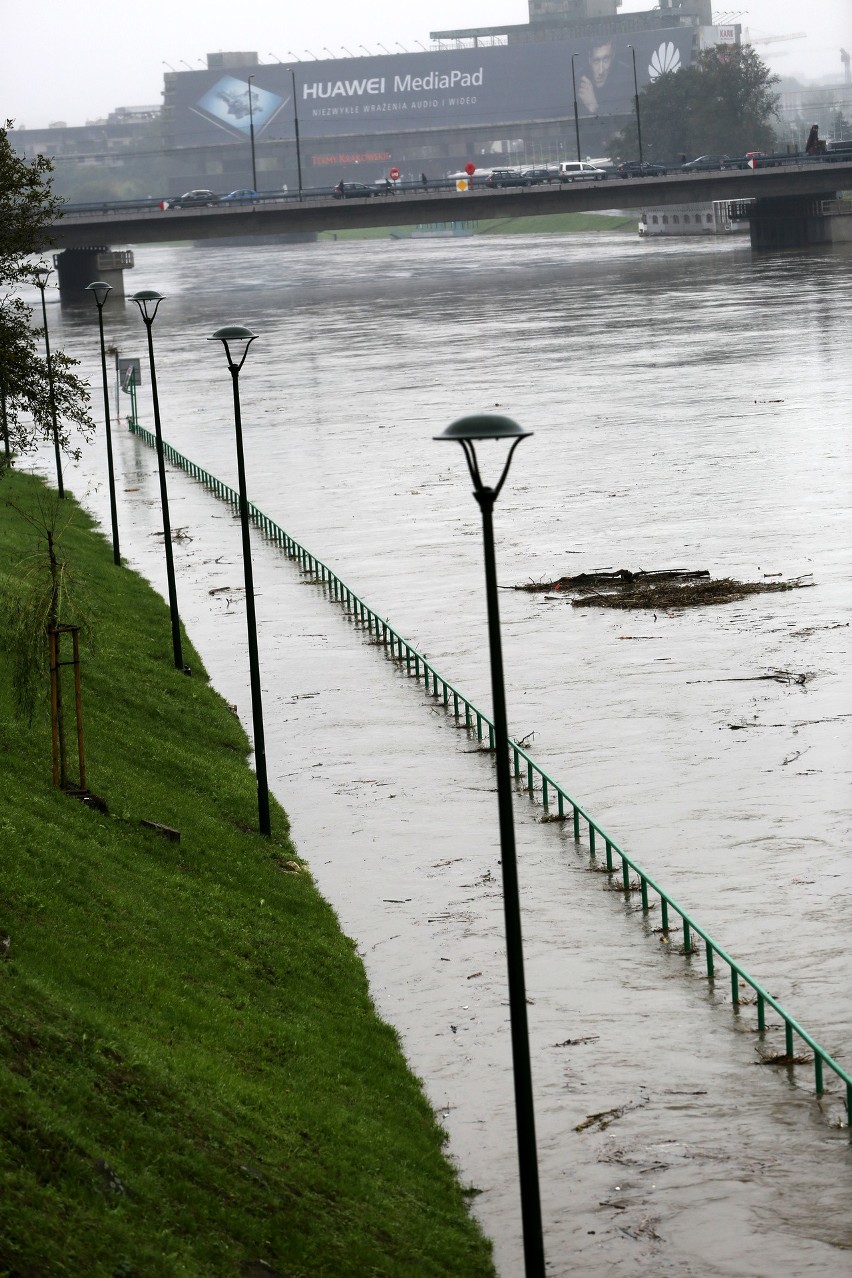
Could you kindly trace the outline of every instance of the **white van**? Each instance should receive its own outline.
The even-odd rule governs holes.
[[[607,176],[606,171],[587,161],[560,162],[559,179],[562,183],[578,180],[586,180],[597,181],[604,180]]]

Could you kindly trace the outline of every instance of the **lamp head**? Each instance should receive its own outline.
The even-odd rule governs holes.
[[[239,372],[243,365],[247,356],[250,345],[258,336],[246,327],[238,325],[227,325],[216,330],[207,340],[218,340],[222,342],[229,368],[233,372]],[[236,362],[231,353],[231,344],[236,344],[238,353],[242,343],[242,357]]]
[[[103,306],[110,291],[112,291],[112,286],[106,282],[101,280],[97,280],[85,287],[84,291],[88,291],[92,293],[99,308]]]
[[[440,435],[433,437],[437,440],[472,441],[491,439],[504,439],[519,440],[534,433],[522,429],[517,423],[507,417],[496,414],[478,414],[461,418],[450,425]]]
[[[131,300],[136,303],[146,324],[151,324],[156,316],[159,305],[164,297],[155,290],[141,290],[131,295]]]
[[[478,500],[488,493],[490,503],[495,500],[504,484],[515,449],[522,439],[529,437],[533,432],[526,431],[513,420],[499,414],[477,414],[458,419],[434,439],[458,442],[462,447]],[[505,440],[511,444],[499,481],[493,488],[487,487],[482,481],[474,443],[485,440]]]

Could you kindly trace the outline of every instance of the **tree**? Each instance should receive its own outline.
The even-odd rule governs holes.
[[[751,150],[772,151],[777,143],[773,123],[777,118],[778,95],[771,88],[779,81],[751,46],[720,45],[702,52],[692,66],[661,75],[641,92],[639,103],[644,158],[667,161],[678,155],[725,154],[740,156]],[[634,118],[610,144],[617,158],[635,158],[638,152],[637,124]]]
[[[58,214],[61,202],[52,194],[50,183],[51,161],[40,154],[30,163],[16,154],[7,135],[13,123],[8,120],[5,128],[0,128],[0,428],[4,433],[6,447],[0,454],[1,471],[10,451],[25,453],[52,435],[52,416],[50,408],[46,359],[39,354],[38,345],[42,330],[32,325],[32,311],[14,291],[22,285],[35,282],[35,263],[28,259],[47,247],[47,226]],[[94,428],[88,413],[88,393],[85,385],[72,371],[77,362],[60,352],[52,353],[51,361],[60,445],[67,450],[72,426],[87,434]]]

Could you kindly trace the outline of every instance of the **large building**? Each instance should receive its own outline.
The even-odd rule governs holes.
[[[254,138],[254,168],[259,189],[295,186],[300,170],[304,187],[323,186],[343,178],[377,179],[393,165],[406,177],[445,175],[471,162],[480,167],[510,163],[554,161],[576,155],[575,100],[583,155],[601,156],[632,111],[635,91],[665,71],[689,65],[705,44],[739,40],[739,27],[712,27],[709,0],[662,0],[660,7],[641,13],[619,16],[620,0],[530,0],[529,24],[431,32],[431,50],[261,65],[253,54],[209,54],[207,69],[165,75],[164,137],[176,170],[187,185],[221,188],[249,184],[252,163],[247,144]]]
[[[446,175],[472,162],[479,167],[530,162],[552,162],[576,156],[578,130],[582,155],[602,157],[633,109],[635,87],[692,62],[703,46],[739,40],[739,26],[713,26],[710,0],[660,0],[653,10],[620,15],[621,0],[530,0],[528,24],[431,32],[431,49],[308,61],[260,63],[256,53],[210,53],[204,69],[166,72],[160,121],[136,129],[134,143],[114,143],[108,128],[88,130],[79,155],[88,171],[74,189],[69,187],[71,129],[59,140],[58,189],[77,198],[104,198],[107,183],[124,194],[174,194],[195,186],[224,191],[238,187],[281,188],[329,186],[341,178],[375,180],[394,166],[406,177]],[[34,140],[17,131],[18,148],[32,154]],[[41,134],[36,148],[51,153],[50,141]],[[134,165],[139,191],[126,191],[134,176]]]

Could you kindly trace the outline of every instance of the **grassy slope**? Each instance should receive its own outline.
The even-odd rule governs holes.
[[[110,806],[107,816],[52,788],[47,708],[42,704],[30,729],[12,714],[7,655],[0,651],[0,751],[5,762],[0,818],[0,1275],[22,1278],[85,1274],[89,1278],[197,1278],[208,1275],[330,1275],[492,1275],[489,1247],[466,1211],[465,1196],[440,1152],[442,1137],[423,1094],[405,1066],[394,1032],[374,1015],[361,963],[290,846],[285,813],[273,805],[273,839],[256,835],[256,790],[243,729],[207,681],[198,655],[187,645],[191,679],[173,669],[167,608],[144,581],[112,564],[110,548],[78,511],[61,544],[85,585],[95,616],[96,649],[84,657],[83,685],[89,787]],[[0,481],[0,581],[35,549],[36,536],[7,505],[33,503],[39,482],[15,474]],[[182,838],[175,844],[140,826],[142,817],[178,828]]]
[[[505,219],[479,220],[475,234],[555,234],[576,232],[605,231],[636,232],[639,214],[621,217],[589,213],[566,213]],[[392,231],[403,237],[410,235],[411,227],[376,227],[319,233],[318,240],[389,239]]]

